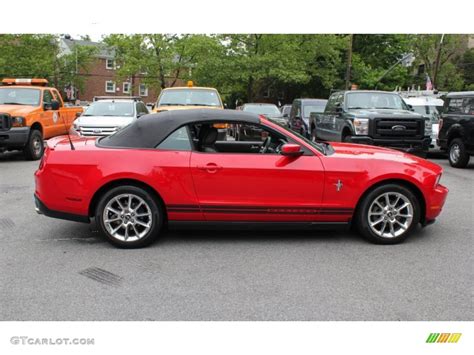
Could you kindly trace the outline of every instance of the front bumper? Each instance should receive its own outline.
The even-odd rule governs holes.
[[[431,142],[431,137],[425,137],[422,139],[383,139],[378,139],[367,136],[351,136],[351,142],[353,143],[380,146],[386,147],[410,153],[423,152],[428,152]]]
[[[425,219],[425,223],[428,224],[436,218],[441,212],[446,200],[449,191],[448,188],[440,184],[438,184],[431,192],[427,199]]]
[[[0,131],[0,148],[10,148],[23,147],[27,144],[30,131],[30,127],[12,127],[11,129],[4,131]]]
[[[87,216],[80,215],[63,212],[49,209],[39,198],[37,195],[34,195],[35,205],[35,209],[38,214],[41,214],[49,217],[84,223],[90,223],[90,218]]]

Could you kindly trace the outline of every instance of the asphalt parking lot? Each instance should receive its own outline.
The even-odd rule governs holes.
[[[333,320],[428,320],[432,321],[473,320],[472,300],[474,204],[474,158],[467,169],[452,169],[444,158],[434,160],[446,169],[441,182],[451,190],[444,210],[436,224],[420,230],[403,244],[390,246],[371,245],[350,232],[254,232],[204,231],[168,232],[155,244],[145,249],[131,250],[116,249],[100,238],[88,225],[43,217],[35,213],[33,199],[34,186],[33,174],[39,162],[26,162],[19,153],[0,154],[0,320]]]

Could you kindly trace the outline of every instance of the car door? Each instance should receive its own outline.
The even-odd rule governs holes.
[[[333,94],[329,99],[325,108],[324,113],[317,115],[316,126],[316,137],[323,140],[328,140],[328,141],[332,139],[331,131],[332,123],[334,116],[337,98],[336,100],[336,94]]]
[[[74,119],[72,116],[73,112],[72,110],[68,110],[64,108],[62,100],[58,91],[54,89],[52,91],[54,101],[55,99],[59,104],[59,109],[52,111],[55,135],[61,135],[67,133]]]
[[[54,98],[52,94],[51,90],[47,89],[43,90],[42,97],[43,112],[40,115],[41,120],[43,128],[43,134],[44,138],[49,138],[58,135],[56,131],[56,127],[57,115],[55,117],[54,112],[51,108],[51,103]]]
[[[247,149],[247,153],[231,152],[205,152],[194,149],[191,155],[190,166],[196,192],[200,206],[206,219],[211,221],[318,221],[322,217],[316,212],[322,200],[324,173],[320,158],[309,151],[297,158],[286,157],[276,153],[268,153],[264,154]],[[259,126],[262,130],[262,137],[272,136],[274,140],[282,138],[264,126]],[[257,145],[257,142],[247,144]],[[288,141],[288,137],[282,136]]]

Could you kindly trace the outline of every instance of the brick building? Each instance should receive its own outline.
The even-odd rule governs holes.
[[[83,40],[77,40],[66,38],[61,38],[60,45],[60,53],[64,55],[74,54],[75,50],[75,46],[92,46],[97,48],[97,53],[92,63],[88,68],[87,73],[79,69],[79,76],[81,76],[83,81],[82,89],[76,93],[76,98],[85,101],[92,101],[95,96],[141,96],[144,102],[156,102],[159,92],[143,83],[143,74],[134,75],[124,80],[118,81],[116,77],[116,66],[113,49],[108,48],[102,43]],[[65,89],[64,94],[66,96],[72,93]]]

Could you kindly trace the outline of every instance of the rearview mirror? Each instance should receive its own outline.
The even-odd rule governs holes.
[[[300,156],[304,153],[302,150],[300,145],[296,144],[284,144],[281,149],[281,155],[286,156],[292,157],[296,157]]]

